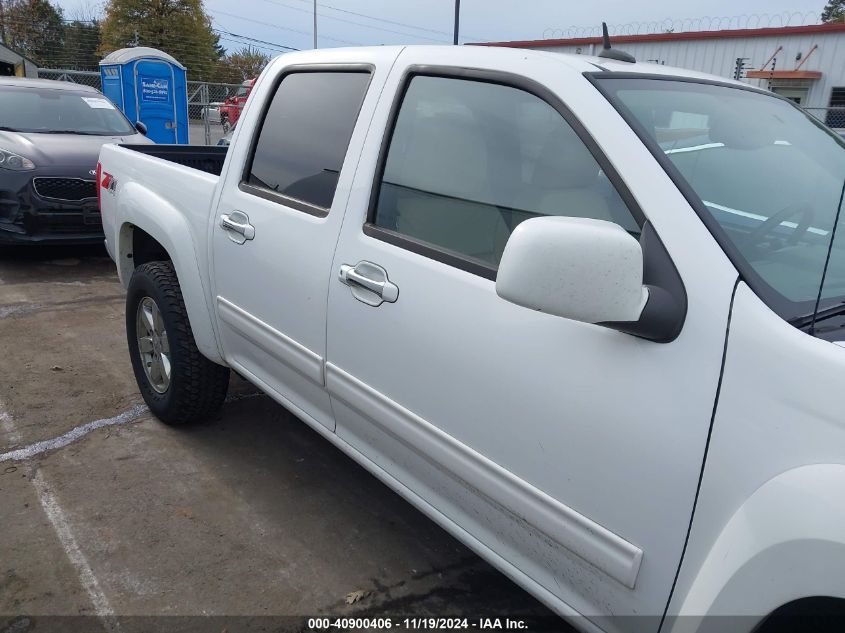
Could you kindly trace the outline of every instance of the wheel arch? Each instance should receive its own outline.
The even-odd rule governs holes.
[[[845,487],[845,464],[816,464],[803,466],[781,473],[761,486],[731,517],[710,549],[678,611],[681,616],[747,616],[737,621],[737,630],[748,630],[765,625],[768,618],[790,605],[812,604],[804,601],[829,600],[845,601],[845,578],[840,571],[845,568],[845,508],[841,502],[841,492]],[[669,630],[684,630],[682,617]],[[727,622],[720,622],[721,630],[726,630]]]
[[[200,266],[206,258],[200,256],[191,230],[182,213],[164,200],[135,183],[128,183],[122,194],[123,220],[119,229],[117,254],[119,278],[126,288],[136,267],[150,261],[167,260],[172,262],[183,296],[197,347],[204,356],[218,364],[225,364],[218,342]]]

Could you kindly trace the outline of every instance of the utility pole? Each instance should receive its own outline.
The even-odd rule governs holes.
[[[316,49],[317,47],[317,0],[313,0],[313,48]]]
[[[455,5],[454,28],[454,33],[453,44],[458,46],[459,38],[459,30],[460,8],[460,0],[455,0]]]

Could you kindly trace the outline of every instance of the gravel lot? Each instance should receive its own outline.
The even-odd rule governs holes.
[[[0,521],[0,631],[44,631],[53,616],[95,615],[96,629],[115,630],[114,616],[237,616],[387,615],[547,616],[548,611],[278,405],[235,378],[221,416],[207,424],[184,429],[166,428],[142,408],[127,357],[123,318],[123,290],[103,250],[55,249],[4,250],[0,256]],[[362,591],[365,597],[348,606],[347,594]],[[302,630],[302,620],[284,620],[295,630]],[[99,419],[100,428],[73,430]],[[230,625],[203,630],[238,630]],[[569,630],[558,621],[553,630]],[[139,629],[152,630],[149,620]]]

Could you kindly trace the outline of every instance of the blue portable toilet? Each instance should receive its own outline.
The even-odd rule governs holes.
[[[106,56],[100,63],[102,91],[127,117],[132,122],[141,121],[147,126],[147,137],[157,143],[172,144],[189,144],[189,128],[186,68],[170,55],[159,50],[147,47],[131,47],[115,51]]]

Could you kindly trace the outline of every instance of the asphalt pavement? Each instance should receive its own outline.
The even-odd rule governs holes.
[[[189,142],[193,145],[202,145],[207,144],[216,145],[218,140],[224,136],[223,128],[220,124],[214,123],[209,124],[209,133],[210,143],[206,143],[206,134],[205,125],[203,121],[192,120],[189,125]]]
[[[282,618],[271,629],[259,623],[257,630],[305,630],[305,617],[318,615],[505,616],[550,616],[546,609],[276,403],[234,376],[223,412],[206,424],[174,429],[155,420],[144,407],[131,372],[124,330],[124,292],[103,249],[5,249],[0,255],[0,530],[0,631],[7,632],[82,630],[238,630],[238,622],[193,628],[174,624],[225,616]],[[569,630],[556,620],[551,630]]]

